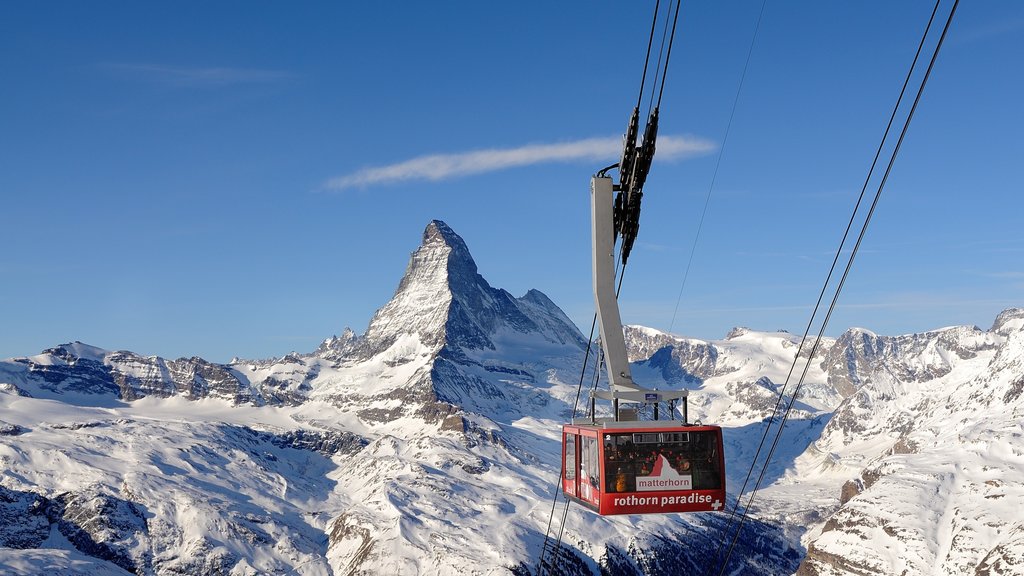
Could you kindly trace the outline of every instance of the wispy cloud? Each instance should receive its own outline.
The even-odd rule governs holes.
[[[995,272],[985,273],[981,275],[997,279],[1009,279],[1013,280],[1020,279],[1024,279],[1024,272],[1016,271],[1007,271],[1003,272]]]
[[[431,154],[388,165],[364,168],[349,174],[330,179],[323,187],[332,190],[340,190],[415,180],[439,181],[511,168],[546,163],[580,161],[607,161],[620,158],[622,143],[621,137],[603,138],[594,138],[551,144],[532,144],[514,148],[488,149],[448,154]],[[716,147],[713,143],[700,137],[659,136],[656,154],[656,160],[676,159],[708,153]]]
[[[171,86],[225,86],[241,84],[268,83],[279,82],[294,77],[292,73],[279,70],[221,67],[181,67],[153,64],[119,63],[101,63],[101,67],[109,71],[148,82]]]

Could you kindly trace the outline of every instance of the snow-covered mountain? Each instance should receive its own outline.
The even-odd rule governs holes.
[[[533,574],[548,525],[559,465],[558,427],[571,416],[588,342],[557,306],[537,290],[516,298],[482,279],[464,241],[446,225],[434,220],[427,228],[393,297],[374,316],[363,335],[347,329],[308,354],[291,354],[279,359],[215,364],[198,358],[169,360],[71,342],[30,357],[0,361],[0,565],[5,573],[126,574]],[[1022,573],[1021,503],[1020,427],[1024,310],[1004,312],[991,331],[955,327],[920,335],[881,337],[859,329],[824,343],[808,374],[757,502],[727,568],[736,574],[827,574],[900,573],[892,558],[905,559],[906,574],[956,573],[988,567],[991,573]],[[690,388],[690,417],[726,427],[728,484],[734,498],[797,355],[798,337],[736,328],[722,341],[689,340],[641,327],[626,327],[635,380],[651,388]],[[727,514],[600,518],[573,505],[566,516],[558,573],[567,574],[666,574],[710,572],[729,533]],[[922,507],[933,512],[929,518],[905,513]]]
[[[825,361],[832,378],[854,384],[857,390],[843,401],[820,437],[798,461],[789,480],[795,485],[820,483],[824,479],[848,479],[843,488],[840,507],[811,536],[799,574],[1024,574],[1024,342],[1024,309],[1003,311],[989,331],[971,327],[953,327],[910,336],[887,337],[853,329],[842,336]]]

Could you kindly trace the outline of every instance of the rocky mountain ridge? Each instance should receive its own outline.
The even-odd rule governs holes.
[[[974,327],[954,327],[916,335],[884,338],[861,330],[841,337],[830,358],[841,356],[851,368],[844,381],[860,380],[858,391],[848,396],[795,468],[851,475],[838,508],[808,543],[808,553],[798,573],[802,575],[869,573],[948,574],[1024,574],[1024,517],[1019,513],[1024,497],[1019,479],[1024,471],[1024,425],[1020,424],[1024,411],[1024,310],[1012,308],[1002,313],[988,332]]]

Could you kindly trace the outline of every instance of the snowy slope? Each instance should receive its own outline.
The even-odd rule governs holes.
[[[324,454],[306,447],[292,420],[269,410],[241,411],[224,419],[226,404],[217,400],[190,402],[170,400],[165,404],[143,401],[114,408],[77,407],[58,402],[1,394],[0,415],[21,430],[0,443],[3,485],[7,498],[0,494],[0,510],[12,511],[4,500],[33,498],[39,501],[28,509],[34,531],[12,542],[11,533],[0,529],[0,546],[39,550],[35,556],[0,553],[2,564],[32,573],[33,558],[70,569],[76,552],[138,574],[210,574],[233,569],[234,573],[274,573],[304,562],[307,574],[327,574],[324,510],[336,509],[342,494],[332,489],[327,473],[364,444],[360,438],[339,432],[334,438],[317,431]],[[230,421],[261,422],[260,430]]]
[[[858,330],[844,336],[847,358],[873,359],[861,374],[864,384],[839,409],[812,450],[800,461],[793,483],[821,481],[822,477],[848,481],[842,504],[811,541],[799,574],[1024,574],[1024,423],[1024,398],[1024,309],[1004,311],[989,332],[960,326],[906,337],[881,337]]]
[[[225,366],[194,359],[170,360],[72,343],[1,364],[0,484],[7,489],[0,510],[13,518],[36,503],[27,530],[10,528],[0,535],[0,563],[26,573],[48,564],[75,572],[88,561],[116,574],[119,569],[146,574],[220,573],[471,574],[525,573],[533,569],[544,536],[558,467],[557,430],[571,413],[586,342],[564,314],[537,290],[517,299],[482,279],[462,239],[437,220],[428,226],[393,298],[379,310],[362,336],[349,331],[325,341],[316,352],[267,361],[236,360]],[[621,574],[668,571],[701,563],[720,540],[721,517],[601,518],[573,507],[563,537],[566,573],[612,567]],[[741,544],[751,567],[795,566],[800,555],[782,543],[781,529],[753,522]]]
[[[430,222],[392,299],[376,313],[363,335],[347,330],[308,354],[216,364],[198,358],[171,360],[71,343],[0,365],[0,568],[14,574],[34,574],[51,565],[72,574],[525,574],[533,572],[548,523],[559,460],[558,429],[571,414],[587,343],[558,307],[537,290],[517,299],[483,280],[463,240],[441,221]],[[984,553],[990,566],[1005,566],[1019,558],[1022,529],[997,506],[1018,499],[1016,415],[1020,389],[1020,314],[1008,311],[989,332],[958,328],[889,339],[858,330],[821,344],[768,474],[752,520],[746,524],[729,567],[730,574],[792,574],[809,546],[804,570],[833,570],[856,532],[842,514],[893,512],[924,505],[963,529],[923,530],[901,542],[917,554],[908,574],[931,574],[942,548],[955,566]],[[630,326],[626,332],[635,379],[646,387],[691,389],[690,418],[725,426],[730,500],[734,500],[783,385],[794,368],[790,396],[808,351],[793,365],[800,339],[789,334],[736,329],[722,341],[701,341]],[[563,536],[562,574],[672,574],[706,572],[726,536],[726,514],[601,518],[572,505]],[[951,438],[953,423],[969,448],[948,462],[932,453]],[[966,462],[977,473],[940,475],[953,462]],[[928,470],[923,481],[896,464],[917,456],[913,471]],[[840,508],[842,485],[863,488]],[[969,381],[958,398],[946,386]],[[1003,421],[995,434],[989,421],[994,412]],[[965,485],[974,497],[960,499]]]
[[[793,364],[801,339],[789,333],[769,333],[736,328],[722,341],[707,341],[676,337],[648,328],[628,326],[626,332],[628,345],[637,359],[634,365],[634,379],[650,388],[686,388],[693,391],[689,400],[689,419],[724,426],[728,486],[737,490],[742,487],[769,418],[777,411],[776,422],[791,398],[806,362],[809,345],[805,345],[799,362]],[[820,433],[831,412],[841,402],[841,397],[817,361],[812,363],[767,476],[770,480],[779,477]],[[781,405],[778,397],[789,379]],[[822,343],[825,350],[833,344],[830,340]]]

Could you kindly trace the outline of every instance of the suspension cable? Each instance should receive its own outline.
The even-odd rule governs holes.
[[[660,108],[660,104],[662,99],[671,53],[675,35],[676,27],[681,6],[681,0],[677,0],[676,5],[675,13],[673,18],[671,35],[670,33],[668,48],[665,59],[665,65],[662,74],[661,84],[659,90],[658,103],[656,108]]]
[[[707,213],[719,170],[731,129],[742,89],[765,10],[767,0],[763,0],[740,79],[737,88],[732,107],[716,162],[712,178],[706,196],[703,208],[685,269],[683,278],[668,330],[671,334],[676,319],[682,296],[690,271],[696,249]]]
[[[843,235],[804,332],[790,368],[774,406],[739,493],[741,495],[745,492],[757,461],[779,409],[783,402],[785,392],[790,382],[807,339],[826,293],[851,230],[855,222],[878,160],[882,151],[910,81],[941,0],[937,0],[908,72],[873,160]],[[730,528],[740,503],[739,498],[730,515],[729,524]],[[720,553],[722,544],[718,547]]]
[[[856,242],[848,259],[842,275],[831,300],[828,310],[809,354],[803,370],[781,420],[775,436],[752,492],[735,531],[725,558],[720,564],[719,575],[724,574],[740,532],[766,473],[769,464],[780,439],[781,435],[810,367],[811,361],[820,344],[825,330],[834,311],[840,294],[844,286],[861,245],[907,132],[951,24],[960,0],[954,0],[940,37],[933,51],[927,68],[919,86],[913,103],[902,128],[900,135],[892,151],[885,171],[876,191],[870,207],[859,232]],[[941,0],[937,1],[922,41],[924,43]],[[908,77],[913,73],[917,60],[916,56]],[[800,345],[801,350],[807,337],[806,331]],[[886,140],[884,136],[878,149],[884,146]],[[794,363],[794,368],[799,358],[799,348]],[[742,498],[742,494],[737,500],[737,507]],[[765,432],[771,425],[770,419]],[[918,55],[921,49],[919,45]],[[873,161],[872,171],[875,165]]]
[[[551,534],[553,520],[558,500],[564,469],[560,465],[560,472],[555,488],[550,512],[536,572],[538,576],[542,576],[544,572],[544,560]],[[672,26],[672,31],[665,60],[665,68],[661,71],[661,53],[664,49],[665,39],[664,35],[669,30],[666,22],[662,45],[655,71],[655,85],[657,85],[657,71],[662,72],[658,101],[659,107],[667,73],[668,63],[675,32],[681,0],[677,0],[675,17]],[[640,85],[635,116],[642,102],[643,96],[660,6],[660,0],[656,0],[643,72]],[[597,319],[597,314],[595,313],[592,323],[586,351],[572,411],[572,419],[576,418],[583,384],[593,345]],[[553,551],[555,558],[552,563],[557,562],[558,552],[560,548],[570,501],[566,498]],[[595,364],[593,390],[597,387],[603,360],[599,356]],[[625,258],[622,258],[622,268],[616,271],[619,280],[616,292],[617,298],[621,290],[625,269]],[[601,170],[600,175],[618,165],[621,177],[623,170],[629,170],[629,166],[620,163]],[[635,143],[629,140],[633,126],[627,134],[626,149],[635,148]],[[650,155],[653,156],[653,141],[646,146],[651,146]],[[651,96],[653,102],[654,87],[652,85]],[[623,161],[627,160],[627,154],[623,154]],[[615,260],[617,269],[619,259]],[[626,255],[629,248],[624,248]]]
[[[597,314],[593,317],[585,356],[578,385],[571,418],[575,419],[578,412],[579,402],[594,339],[594,334],[596,330]],[[557,481],[545,533],[545,540],[542,547],[537,569],[537,576],[543,576],[543,563],[551,531],[551,527],[558,500],[559,489],[565,470],[561,470]],[[596,358],[591,386],[591,392],[597,389],[603,364],[603,352],[599,347],[596,352]],[[553,552],[557,555],[562,539],[570,501],[566,499],[563,509]],[[622,282],[624,275],[624,267],[619,275],[619,283],[618,290],[621,290]]]
[[[661,61],[665,48],[665,43],[668,31],[668,24],[666,21],[662,34],[661,43],[659,48],[658,57],[655,70],[655,79],[654,83],[657,87],[657,76],[660,71],[661,73]],[[653,109],[654,96],[653,86],[648,105],[648,109]],[[671,10],[671,6],[667,4],[666,14]],[[677,0],[678,4],[681,0]]]
[[[657,21],[657,16],[660,4],[660,0],[656,0],[649,38],[643,71],[640,86],[636,108],[639,109],[642,103],[644,89],[646,82],[646,78],[651,52]]]
[[[544,539],[538,561],[536,572],[537,576],[543,576],[545,554],[547,550],[547,546],[551,533],[551,527],[558,501],[564,472],[560,463],[560,472],[556,483]],[[583,384],[593,345],[597,319],[596,312],[593,318],[581,372],[575,398],[570,421],[576,417]],[[569,500],[566,500],[554,549],[556,562],[565,524],[565,520],[568,510]]]

